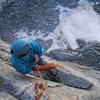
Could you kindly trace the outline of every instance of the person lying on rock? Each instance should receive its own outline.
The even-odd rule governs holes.
[[[41,58],[44,52],[44,50],[41,45],[37,42],[33,40],[22,39],[18,39],[20,40],[16,40],[10,47],[11,53],[11,63],[14,68],[19,72],[23,74],[27,74],[31,71],[32,71],[34,67],[36,64],[41,65],[48,65],[48,63]]]

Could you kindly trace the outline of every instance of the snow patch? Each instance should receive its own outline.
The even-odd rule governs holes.
[[[26,38],[33,39],[41,38],[45,40],[51,39],[53,40],[53,44],[52,45],[48,50],[49,51],[56,49],[67,49],[69,47],[73,49],[75,49],[79,47],[76,41],[77,38],[82,38],[87,41],[99,41],[100,43],[100,15],[95,12],[93,8],[93,4],[89,3],[85,0],[80,0],[79,4],[81,5],[79,6],[75,9],[70,9],[67,7],[65,7],[57,6],[57,10],[58,8],[60,12],[59,20],[60,18],[60,22],[59,25],[55,28],[54,32],[50,33],[49,34],[48,36],[44,38],[44,36],[42,36],[46,33],[41,33],[41,31],[35,32],[36,30],[31,31],[33,32],[29,32],[27,31],[29,30],[23,31],[23,29],[16,33],[15,36],[19,37],[17,38],[22,38],[22,37]]]

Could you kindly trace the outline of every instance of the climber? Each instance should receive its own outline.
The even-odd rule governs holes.
[[[18,39],[20,40],[16,40],[10,47],[11,53],[11,63],[14,68],[19,72],[23,74],[28,74],[32,69],[33,71],[33,69],[36,64],[41,65],[48,65],[48,63],[41,58],[44,52],[44,50],[39,43],[33,40],[22,39]]]

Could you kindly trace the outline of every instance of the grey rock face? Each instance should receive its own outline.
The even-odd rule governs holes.
[[[96,78],[94,77],[95,73],[92,72],[94,71],[88,70],[91,75],[82,77],[81,76],[80,71],[78,74],[80,75],[76,76],[76,72],[72,74],[72,72],[67,70],[68,63],[67,66],[65,63],[64,68],[58,70],[57,68],[53,68],[51,73],[50,73],[47,71],[44,75],[43,77],[46,78],[51,78],[49,79],[57,82],[61,82],[65,84],[57,83],[49,81],[48,82],[47,86],[51,97],[52,98],[51,100],[86,100],[98,100],[99,97],[100,99],[99,91],[98,93],[97,89],[92,91],[91,89],[89,90],[89,88],[94,87],[94,85],[97,86],[99,85],[99,80],[98,82],[94,81],[94,78],[96,79],[97,78],[99,79],[100,74],[98,71],[98,76],[96,73]],[[7,91],[5,92],[9,93],[15,97],[19,100],[35,100],[35,95],[34,86],[37,80],[38,82],[42,81],[39,78],[31,76],[24,75],[20,74],[13,69],[12,66],[10,66],[6,63],[7,59],[4,59],[7,57],[8,59],[9,52],[7,56],[7,54],[8,50],[4,49],[0,49],[0,51],[3,51],[3,55],[4,54],[6,55],[1,57],[1,54],[0,56],[0,83],[3,83],[1,84],[0,85],[0,92],[3,84],[3,89]],[[4,100],[6,100],[7,97],[7,100],[15,100],[17,99],[8,99],[8,94],[6,95],[6,94],[4,95],[0,93],[0,100],[3,96]],[[7,45],[7,44],[1,41],[0,42],[0,47],[5,48],[9,47]],[[42,98],[41,96],[41,100],[47,100],[47,96],[45,92],[44,91]],[[91,82],[90,83],[89,77],[92,78],[89,76],[93,76],[93,81]],[[73,64],[73,67],[77,66]],[[82,71],[86,71],[87,70],[83,70],[84,68],[82,70]],[[88,89],[88,90],[82,90],[84,89]],[[93,82],[93,86],[92,87],[92,82]],[[77,65],[78,67],[79,69],[79,65]],[[99,90],[100,90],[99,86],[98,89]],[[82,89],[77,89],[80,88]],[[87,69],[86,67],[85,69]],[[74,69],[73,71],[75,71]],[[5,95],[6,97],[5,99]],[[71,65],[70,66],[71,68]],[[80,67],[81,69],[81,66]],[[86,75],[86,72],[85,73]],[[86,78],[87,77],[89,78]],[[9,97],[10,98],[11,96]],[[92,74],[93,73],[93,75]]]
[[[92,84],[84,79],[81,78],[66,72],[61,71],[56,68],[52,69],[50,69],[54,72],[47,71],[46,73],[44,70],[42,75],[44,78],[52,80],[52,81],[61,82],[67,85],[78,88],[87,89],[91,87],[92,85]],[[2,58],[2,60],[7,61],[9,62],[10,56],[10,54],[8,58],[8,53],[3,51],[2,50],[3,54],[2,52],[3,56],[1,55],[0,54],[0,58]],[[4,59],[7,58],[9,59]]]
[[[80,47],[81,48],[86,45],[86,41],[83,39],[76,39],[77,42]]]
[[[52,57],[52,58],[57,60],[60,61],[67,61],[76,63],[90,67],[94,68],[92,69],[100,70],[100,43],[98,42],[86,42],[88,43],[84,42],[83,44],[83,40],[81,41],[78,40],[78,41],[81,45],[81,46],[80,48],[73,51],[65,50],[55,50],[51,51],[48,53],[46,53],[47,56]]]
[[[70,61],[74,59],[76,59],[75,56],[75,55],[79,54],[77,52],[73,52],[69,50],[65,49],[59,50],[61,49],[55,49],[57,50],[53,50],[48,53],[45,53],[45,55],[50,57],[59,61]]]
[[[4,92],[0,92],[0,100],[18,100],[9,94]]]
[[[14,38],[13,35],[16,32],[20,29],[25,28],[27,28],[30,33],[33,29],[36,30],[35,34],[37,34],[37,31],[40,30],[41,30],[42,33],[40,34],[48,35],[47,32],[52,32],[58,24],[59,22],[59,12],[56,8],[56,3],[52,2],[54,1],[48,0],[50,1],[46,0],[37,0],[39,1],[35,0],[34,1],[32,0],[13,0],[12,2],[8,2],[4,3],[2,11],[0,13],[0,26],[1,28],[0,35],[3,40],[7,41],[9,42],[14,40],[8,40],[12,38]]]
[[[49,72],[51,71],[47,72],[43,71],[43,74],[42,74],[44,78],[48,79],[53,81],[60,82],[73,87],[85,89],[89,89],[92,85],[92,84],[84,79],[81,78],[69,73],[61,71],[56,68],[52,69],[53,72]],[[2,51],[2,53],[0,49],[1,54],[2,54],[4,55],[0,55],[0,59],[1,57],[3,61],[4,60],[6,63],[7,61],[9,65],[9,63],[10,55],[5,51],[6,52]],[[69,50],[68,54],[69,53],[69,58],[73,58],[75,56],[72,56],[76,54],[72,53],[74,54],[70,54],[71,53]],[[3,48],[6,48],[2,46],[0,46]],[[66,56],[64,53],[62,54]]]
[[[94,9],[99,15],[100,13],[100,3],[94,5]]]
[[[45,50],[46,52],[49,48],[50,47],[51,47],[53,41],[51,40],[53,39],[46,40],[46,41],[40,38],[39,38],[35,40],[41,44],[41,45]]]
[[[59,82],[72,87],[83,89],[87,89],[91,88],[92,85],[93,84],[88,81],[80,77],[78,77],[74,75],[67,72],[61,71],[56,68],[53,68],[50,70],[54,71],[50,73],[49,79],[54,81]]]

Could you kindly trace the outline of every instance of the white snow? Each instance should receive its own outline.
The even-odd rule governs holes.
[[[81,0],[77,3],[80,5],[85,3],[86,2],[88,1],[86,0]]]
[[[86,40],[87,41],[94,41],[96,40],[100,42],[100,15],[95,12],[93,8],[93,4],[89,4],[89,3],[85,1],[87,0],[80,0],[79,4],[81,5],[75,9],[70,9],[66,7],[66,8],[59,6],[57,6],[57,10],[58,8],[60,12],[59,20],[60,18],[60,24],[55,28],[54,32],[49,34],[49,36],[45,38],[45,40],[50,39],[54,40],[52,45],[49,49],[48,51],[56,49],[63,49],[61,48],[65,49],[69,46],[73,49],[79,48],[78,47],[78,45],[76,41],[77,38],[82,38]],[[19,38],[23,36],[29,38],[34,39],[38,38],[42,38],[44,39],[42,34],[41,36],[41,31],[36,35],[34,35],[34,29],[33,32],[29,33],[31,34],[31,36],[27,35],[27,31],[26,33],[22,31],[18,33],[16,33]],[[86,3],[83,3],[84,2]]]
[[[95,40],[100,42],[100,15],[96,13],[93,9],[93,4],[89,4],[89,3],[85,1],[87,0],[81,0],[81,5],[75,9],[71,9],[65,8],[59,6],[59,8],[61,12],[60,19],[60,23],[55,30],[54,33],[57,37],[61,37],[60,42],[63,42],[63,48],[67,48],[65,47],[69,45],[72,46],[70,47],[74,49],[78,48],[78,45],[76,41],[77,38],[82,38],[86,40],[87,41],[95,41]],[[53,45],[52,47],[48,50],[52,50],[53,49]],[[64,40],[66,41],[66,45],[64,45]],[[61,46],[58,47],[61,48]],[[61,35],[62,32],[62,37]],[[86,3],[83,3],[84,2]],[[57,46],[57,43],[56,44]]]

